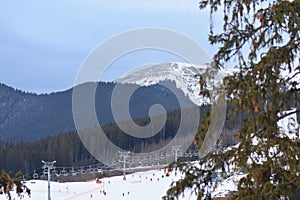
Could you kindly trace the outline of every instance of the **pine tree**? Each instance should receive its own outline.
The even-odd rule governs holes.
[[[278,121],[290,115],[300,112],[299,94],[300,52],[300,0],[275,0],[271,1],[257,0],[228,0],[224,1],[216,0],[205,0],[200,3],[200,9],[210,9],[210,29],[209,40],[212,45],[217,45],[219,48],[213,59],[218,68],[233,68],[237,70],[223,79],[225,87],[227,100],[231,107],[228,118],[233,114],[243,116],[242,127],[238,130],[239,144],[219,153],[211,153],[202,158],[198,164],[184,164],[179,166],[185,173],[185,177],[177,182],[168,190],[166,198],[173,199],[181,195],[189,189],[198,196],[198,199],[210,199],[212,190],[218,182],[212,182],[211,174],[220,173],[225,177],[230,175],[233,169],[245,171],[245,175],[237,184],[238,189],[229,196],[233,199],[287,199],[292,196],[295,191],[300,188],[300,145],[298,140],[289,138],[288,133],[283,131],[278,125]],[[217,32],[214,27],[214,15],[223,13],[222,31]],[[207,119],[196,135],[196,139],[200,145],[208,125]]]
[[[31,192],[29,188],[28,188],[22,183],[21,178],[21,173],[20,171],[16,173],[14,177],[11,177],[8,173],[3,170],[2,170],[0,178],[0,191],[6,195],[7,195],[8,199],[11,200],[11,192],[14,188],[16,189],[16,193],[19,195],[24,192],[26,192],[30,197]]]

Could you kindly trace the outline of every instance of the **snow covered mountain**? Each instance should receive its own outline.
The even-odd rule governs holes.
[[[131,72],[120,78],[115,81],[118,83],[126,83],[137,84],[143,86],[148,86],[156,84],[166,80],[173,81],[176,83],[176,87],[182,90],[186,96],[188,96],[191,101],[197,105],[202,105],[208,103],[208,99],[203,98],[199,95],[200,89],[199,79],[199,75],[203,75],[207,78],[212,75],[213,69],[207,66],[202,66],[185,63],[174,62],[172,63],[167,63],[150,66],[140,69]],[[214,75],[214,80],[210,80],[208,85],[212,90],[212,85],[221,82],[222,77],[231,72],[228,70],[223,70]],[[216,72],[214,69],[214,73]]]

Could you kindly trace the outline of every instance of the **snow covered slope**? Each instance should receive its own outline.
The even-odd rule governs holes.
[[[116,80],[117,83],[128,83],[137,84],[143,86],[148,86],[153,85],[166,80],[174,81],[176,83],[176,87],[182,90],[190,99],[193,102],[197,105],[201,105],[207,101],[207,99],[203,99],[203,97],[199,96],[200,88],[199,79],[199,75],[203,75],[203,74],[208,72],[210,68],[206,66],[199,66],[186,63],[172,62],[174,63],[168,63],[156,65],[136,70],[128,74],[121,78]],[[220,78],[231,71],[224,70],[216,76],[216,79],[222,79]]]
[[[174,170],[169,173],[169,177],[165,175],[169,172],[165,169],[154,170],[126,175],[126,180],[123,180],[123,176],[118,176],[107,178],[99,179],[97,184],[95,180],[87,182],[67,182],[63,183],[51,182],[51,200],[94,200],[98,199],[111,200],[123,200],[160,200],[166,193],[173,181],[177,181],[184,176],[179,170]],[[47,199],[47,181],[39,180],[28,180],[25,185],[31,189],[31,198],[26,193],[20,198],[12,190],[12,199],[35,200],[40,200]],[[237,189],[236,185],[239,179],[246,175],[242,174],[234,174],[228,178],[222,181],[212,193],[212,197],[226,196],[229,192]],[[197,199],[196,195],[189,190],[186,190],[182,196],[180,196],[179,200],[193,200]],[[5,196],[0,194],[0,200],[8,200]]]
[[[126,175],[126,180],[123,180],[123,176],[119,176],[107,178],[99,179],[97,184],[95,180],[88,182],[67,182],[63,183],[51,182],[51,200],[94,200],[98,199],[109,200],[154,200],[160,200],[166,193],[173,181],[177,181],[184,176],[179,170],[175,171],[175,169],[169,173],[169,176],[166,176],[167,172],[164,168],[160,170],[154,170]],[[25,185],[31,189],[31,198],[26,194],[22,195],[22,197],[17,197],[15,191],[11,191],[12,199],[35,200],[43,200],[48,198],[47,187],[48,182],[40,180],[28,180]],[[236,184],[240,178],[244,176],[236,174],[223,181],[212,193],[212,197],[217,196],[225,196],[229,192],[237,189]],[[190,191],[185,191],[184,195],[180,196],[179,200],[193,200],[197,199],[196,195]],[[5,196],[0,194],[0,200],[8,200]]]
[[[178,180],[182,176],[179,171],[175,172],[175,170],[171,172],[170,176],[166,176],[166,170],[153,170],[146,172],[140,172],[132,174],[126,176],[126,181],[123,180],[123,176],[119,176],[100,179],[101,182],[96,183],[96,181],[88,182],[69,182],[63,183],[51,182],[51,200],[94,200],[98,199],[111,200],[123,200],[157,200],[162,199],[170,185],[173,181]],[[47,181],[35,180],[29,180],[26,184],[31,190],[31,198],[29,198],[27,194],[24,195],[23,200],[42,200],[47,199]],[[192,195],[186,194],[185,198],[180,199],[195,199],[195,197],[190,198]],[[21,199],[15,195],[14,191],[12,191],[13,199]],[[5,195],[0,195],[0,200],[6,200]]]

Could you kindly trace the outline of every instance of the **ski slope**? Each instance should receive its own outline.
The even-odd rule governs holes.
[[[155,170],[144,172],[139,172],[132,174],[126,176],[126,181],[123,180],[123,176],[119,176],[100,179],[101,183],[98,183],[94,180],[90,182],[69,182],[63,183],[51,182],[51,200],[91,200],[89,199],[98,200],[100,199],[109,200],[150,200],[162,199],[166,192],[172,182],[177,180],[182,177],[182,174],[178,171],[173,170],[170,174],[170,176],[166,176],[167,171],[163,169],[161,170]],[[26,186],[31,189],[31,199],[26,193],[23,198],[17,196],[14,191],[11,192],[13,199],[34,200],[47,200],[47,181],[37,180],[30,180],[26,182]],[[185,197],[180,199],[196,199],[196,197],[186,193]],[[8,200],[4,195],[0,195],[0,200]],[[105,190],[106,196],[104,193]]]
[[[66,183],[51,182],[51,200],[103,200],[142,200],[161,200],[173,182],[183,178],[183,174],[178,170],[172,170],[167,177],[168,169],[163,169],[159,170],[154,170],[126,175],[126,180],[123,180],[123,176],[118,176],[100,179],[97,184],[95,179],[87,182],[64,182]],[[27,180],[26,185],[31,191],[31,198],[26,193],[19,198],[13,190],[11,193],[12,199],[19,200],[47,200],[48,196],[47,190],[48,182],[43,180]],[[237,182],[246,174],[233,174],[233,175],[222,181],[212,193],[212,197],[224,197],[231,191],[237,190]],[[196,200],[197,196],[189,190],[185,190],[184,195],[180,196],[179,200]],[[6,196],[0,194],[0,200],[7,200]]]

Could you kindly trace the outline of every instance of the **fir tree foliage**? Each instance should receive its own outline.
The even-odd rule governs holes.
[[[211,174],[216,173],[220,177],[225,178],[242,169],[246,173],[237,184],[237,190],[228,195],[233,199],[289,199],[300,186],[300,148],[299,139],[290,137],[289,132],[284,130],[278,125],[278,121],[295,113],[299,118],[300,106],[299,90],[300,58],[300,0],[276,0],[272,1],[256,0],[205,0],[200,3],[200,9],[210,9],[210,29],[209,40],[211,44],[220,47],[213,58],[213,62],[220,68],[233,68],[237,70],[223,79],[227,101],[232,105],[227,115],[239,115],[244,116],[242,125],[238,132],[239,141],[237,145],[220,152],[212,152],[207,155],[196,164],[184,164],[179,166],[185,173],[185,177],[174,183],[167,193],[166,199],[174,199],[190,191],[198,196],[198,199],[210,199],[213,190],[220,181],[212,181]],[[204,137],[210,121],[205,118],[195,138],[200,145]],[[222,28],[217,30],[214,17],[223,14]]]
[[[17,194],[20,196],[23,192],[28,194],[30,196],[31,193],[30,189],[25,186],[22,182],[21,177],[22,173],[19,171],[16,173],[14,177],[11,177],[10,174],[3,170],[1,171],[0,182],[0,192],[6,195],[9,200],[11,200],[11,190],[12,192],[15,188]]]

